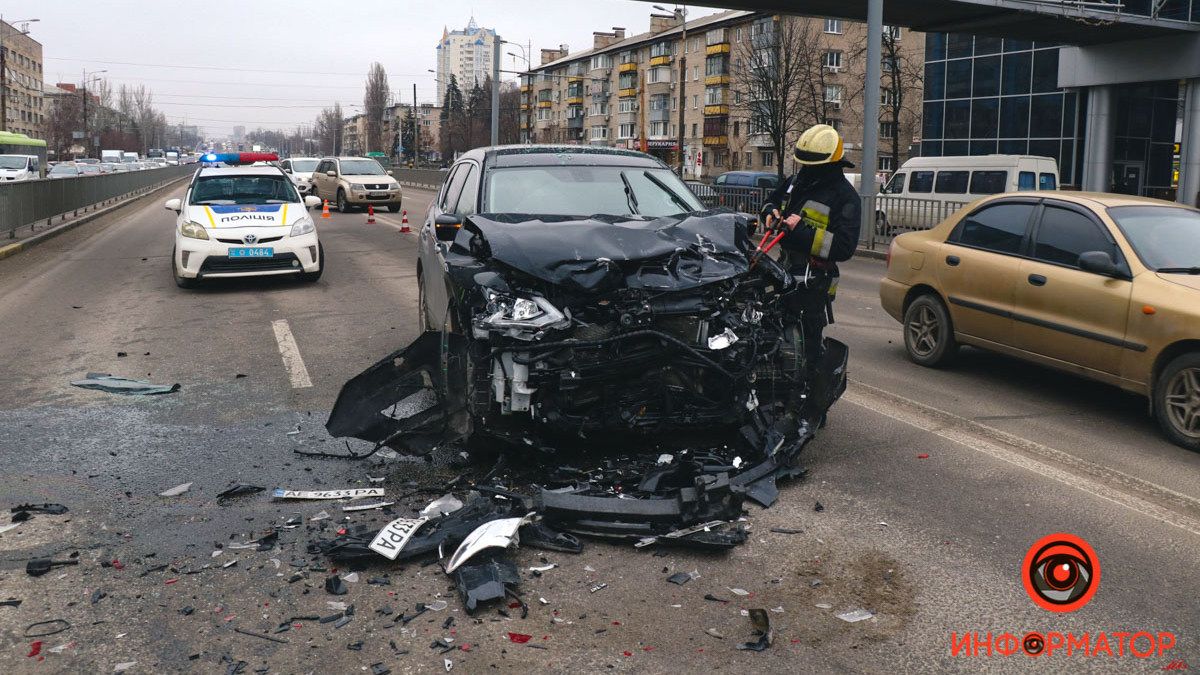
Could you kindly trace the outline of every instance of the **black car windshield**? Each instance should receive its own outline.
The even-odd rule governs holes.
[[[510,213],[567,216],[613,215],[635,215],[659,217],[704,210],[703,206],[681,181],[669,170],[657,168],[557,165],[553,166],[519,167],[495,169],[488,174],[485,198],[485,211],[491,213]]]
[[[193,187],[190,204],[201,204],[218,205],[299,202],[300,200],[291,183],[283,174],[278,175],[243,175],[205,176],[199,177]]]
[[[340,173],[343,175],[386,175],[381,165],[374,160],[368,159],[352,159],[340,161]]]
[[[1200,267],[1200,212],[1180,207],[1160,206],[1124,206],[1108,208],[1107,212],[1120,228],[1144,264],[1155,270],[1189,271]]]
[[[291,160],[291,167],[294,172],[305,173],[309,173],[313,172],[319,160]]]

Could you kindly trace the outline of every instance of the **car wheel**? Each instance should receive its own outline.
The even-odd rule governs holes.
[[[347,213],[350,208],[346,199],[344,190],[339,188],[337,192],[336,201],[337,210],[341,213]]]
[[[402,208],[402,204],[388,204],[388,210],[392,213],[396,213],[400,212]]]
[[[176,285],[180,288],[188,289],[196,287],[197,279],[191,278],[186,278],[179,275],[176,263],[176,249],[173,248],[172,253],[172,275]]]
[[[300,278],[304,282],[315,282],[319,280],[324,270],[325,256],[323,249],[323,244],[319,243],[318,248],[318,269],[314,272],[302,273]]]
[[[958,346],[954,336],[952,323],[948,312],[943,303],[935,295],[925,294],[915,299],[906,310],[903,323],[905,347],[910,360],[922,366],[935,367],[945,364],[956,354]]]
[[[1200,451],[1200,351],[1178,356],[1168,363],[1156,380],[1153,403],[1157,419],[1164,432],[1172,442],[1193,451]]]
[[[425,286],[422,272],[418,268],[418,327],[421,332],[429,331],[430,322],[428,318],[428,310]]]

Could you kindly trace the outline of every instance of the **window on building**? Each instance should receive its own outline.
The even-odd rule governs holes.
[[[761,165],[764,167],[773,167],[775,163],[774,153],[769,151],[760,152]]]
[[[884,24],[882,33],[893,41],[899,41],[902,36],[902,28],[899,26],[892,26]]]
[[[694,110],[699,108],[699,95],[693,95],[693,102],[692,100],[693,105],[692,107]]]
[[[717,151],[713,151],[713,166],[716,168],[724,168],[724,153]]]
[[[693,81],[698,81],[699,77],[699,66],[693,66]]]
[[[668,123],[664,121],[654,121],[650,123],[649,132],[649,137],[665,137],[668,133]]]
[[[747,169],[751,168],[753,164],[753,153],[749,151],[744,153],[745,159],[744,158],[745,166]]]
[[[824,32],[828,34],[843,34],[842,23],[840,19],[825,19],[824,24]]]
[[[627,113],[636,112],[638,109],[636,98],[625,98],[619,99],[618,106],[618,111],[621,113]]]
[[[843,52],[838,50],[829,50],[824,53],[823,58],[823,66],[830,71],[837,72],[841,70],[842,66],[842,62]]]
[[[1074,267],[1078,265],[1080,254],[1091,251],[1104,251],[1117,260],[1117,252],[1115,246],[1096,223],[1082,213],[1062,208],[1047,206],[1043,212],[1035,240],[1034,257],[1047,262]]]
[[[657,83],[671,82],[671,71],[669,67],[663,66],[658,66],[648,69],[648,76],[647,81],[652,84]]]
[[[882,121],[879,126],[879,133],[880,137],[890,139],[896,131],[896,123],[889,121]]]
[[[696,137],[698,133],[698,125],[697,123],[693,123],[691,127],[691,135],[692,137]]]
[[[604,125],[593,125],[591,128],[591,140],[595,141],[602,140],[607,140],[608,136],[608,127]]]
[[[826,85],[824,91],[824,100],[831,109],[840,109],[842,101],[843,91],[841,85]]]
[[[896,92],[892,89],[884,87],[880,92],[880,103],[884,106],[891,106],[896,104]]]
[[[735,42],[742,42],[742,27],[738,26],[735,30]]]
[[[878,171],[892,172],[895,169],[892,156],[880,156],[878,159]]]
[[[841,132],[842,130],[842,120],[835,118],[826,118],[823,123],[833,127],[836,131]]]
[[[737,138],[740,134],[740,130],[741,122],[738,120],[734,120],[733,126],[733,130],[732,135]]]
[[[619,125],[619,133],[618,137],[621,139],[630,139],[636,137],[636,125],[631,123]]]

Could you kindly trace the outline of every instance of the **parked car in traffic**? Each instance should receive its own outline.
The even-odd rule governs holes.
[[[1200,210],[1153,199],[1096,193],[1033,192],[992,196],[961,211],[929,230],[898,235],[892,242],[880,295],[884,310],[903,325],[905,347],[912,362],[932,367],[950,363],[961,344],[992,350],[1112,385],[1149,397],[1152,410],[1167,437],[1181,446],[1200,452]]]
[[[392,212],[400,212],[402,203],[402,190],[397,180],[374,159],[359,157],[327,157],[320,160],[313,174],[312,194],[335,205],[339,211],[344,213],[355,207],[365,208],[369,205],[385,206]]]
[[[881,190],[876,209],[876,234],[881,236],[930,227],[969,202],[992,194],[1039,190],[1058,190],[1058,164],[1053,158],[1036,156],[995,154],[980,156],[917,157],[907,160]]]
[[[777,187],[781,181],[777,174],[772,172],[740,171],[731,171],[720,174],[714,181],[713,186],[716,192],[716,206],[724,206],[740,212],[757,213],[765,196]]]
[[[73,178],[83,175],[83,172],[78,165],[72,162],[63,162],[55,164],[51,167],[47,174],[47,178],[52,179]]]
[[[42,164],[40,159],[37,155],[0,154],[0,181],[10,182],[32,180],[42,178]]]
[[[313,188],[312,177],[317,165],[321,160],[314,157],[293,157],[282,160],[280,167],[290,176],[301,195],[313,194]]]

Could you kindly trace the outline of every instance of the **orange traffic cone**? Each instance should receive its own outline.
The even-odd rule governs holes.
[[[411,228],[410,228],[406,209],[402,213],[402,221],[400,231],[400,233],[411,233]]]
[[[375,224],[376,220],[375,221],[375,216],[373,208],[373,205],[368,205],[368,214],[366,224]]]
[[[331,213],[330,215],[328,200],[323,200],[323,207],[322,211],[321,218],[326,219],[331,219]]]

